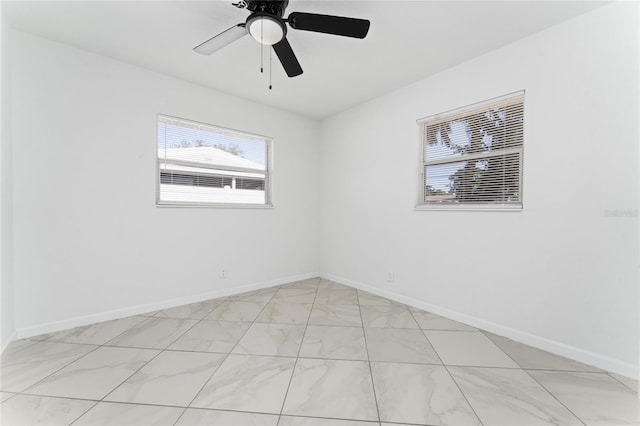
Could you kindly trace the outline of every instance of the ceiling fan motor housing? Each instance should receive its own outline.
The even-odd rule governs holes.
[[[246,0],[247,9],[253,12],[261,12],[272,15],[282,18],[285,10],[288,5],[289,0],[276,0],[272,1],[260,0]]]

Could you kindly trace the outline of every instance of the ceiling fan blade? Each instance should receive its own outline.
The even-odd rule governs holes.
[[[367,34],[370,26],[369,20],[336,16],[307,13],[294,12],[289,15],[288,20],[289,25],[294,29],[311,31],[336,35],[363,39]]]
[[[273,45],[274,50],[289,77],[294,77],[304,73],[289,43],[285,37],[279,42]]]
[[[248,34],[247,30],[244,23],[242,23],[228,29],[206,41],[192,49],[198,53],[205,55],[209,55],[235,41]]]

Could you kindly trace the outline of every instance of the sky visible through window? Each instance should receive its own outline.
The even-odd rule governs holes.
[[[235,135],[219,133],[200,129],[196,129],[165,123],[158,122],[158,149],[202,146],[217,147],[225,146],[227,151],[231,150],[241,157],[266,167],[266,145],[264,140],[243,138]]]
[[[439,156],[454,157],[459,157],[463,155],[459,148],[469,147],[471,141],[468,132],[468,124],[463,121],[452,121],[450,124],[450,130],[449,137],[455,146],[450,147],[445,144],[440,134],[436,134],[437,143],[429,146],[426,151],[426,161],[432,160],[432,152],[437,152]],[[450,177],[465,166],[466,161],[451,163],[445,167],[429,167],[426,169],[425,182],[436,190],[441,190],[447,193],[450,189],[451,183]],[[491,144],[491,136],[486,136],[483,141],[489,148]],[[481,168],[479,163],[477,167]]]

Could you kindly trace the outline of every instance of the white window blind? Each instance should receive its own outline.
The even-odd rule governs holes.
[[[216,206],[270,206],[270,152],[272,142],[270,138],[158,114],[157,121],[157,205]]]
[[[418,208],[522,209],[522,182],[524,123],[524,90],[513,94],[452,111],[432,116],[418,121],[420,127],[422,154],[421,192]]]

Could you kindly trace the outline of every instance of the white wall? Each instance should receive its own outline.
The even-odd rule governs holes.
[[[637,373],[638,359],[638,112],[638,3],[611,4],[357,107],[325,121],[322,128],[322,272],[328,276],[353,285],[370,286],[372,290],[463,319],[507,335],[630,375]],[[419,145],[416,119],[520,90],[526,89],[525,113],[524,212],[414,211],[418,188]],[[420,42],[416,54],[428,54],[429,42]],[[395,271],[395,282],[389,285],[385,280],[387,271]]]
[[[141,309],[192,301],[228,288],[265,284],[318,273],[319,243],[319,204],[318,123],[296,115],[260,105],[47,40],[16,31],[12,33],[12,115],[14,186],[16,328],[20,337],[137,312]],[[274,137],[274,209],[161,208],[155,206],[156,113],[161,113]],[[229,279],[219,279],[220,269],[229,269]]]
[[[13,223],[12,200],[13,195],[12,188],[12,152],[10,140],[10,87],[9,48],[9,28],[5,18],[1,13],[0,9],[0,140],[0,259],[0,351],[4,349],[15,335],[14,308],[13,259]]]

